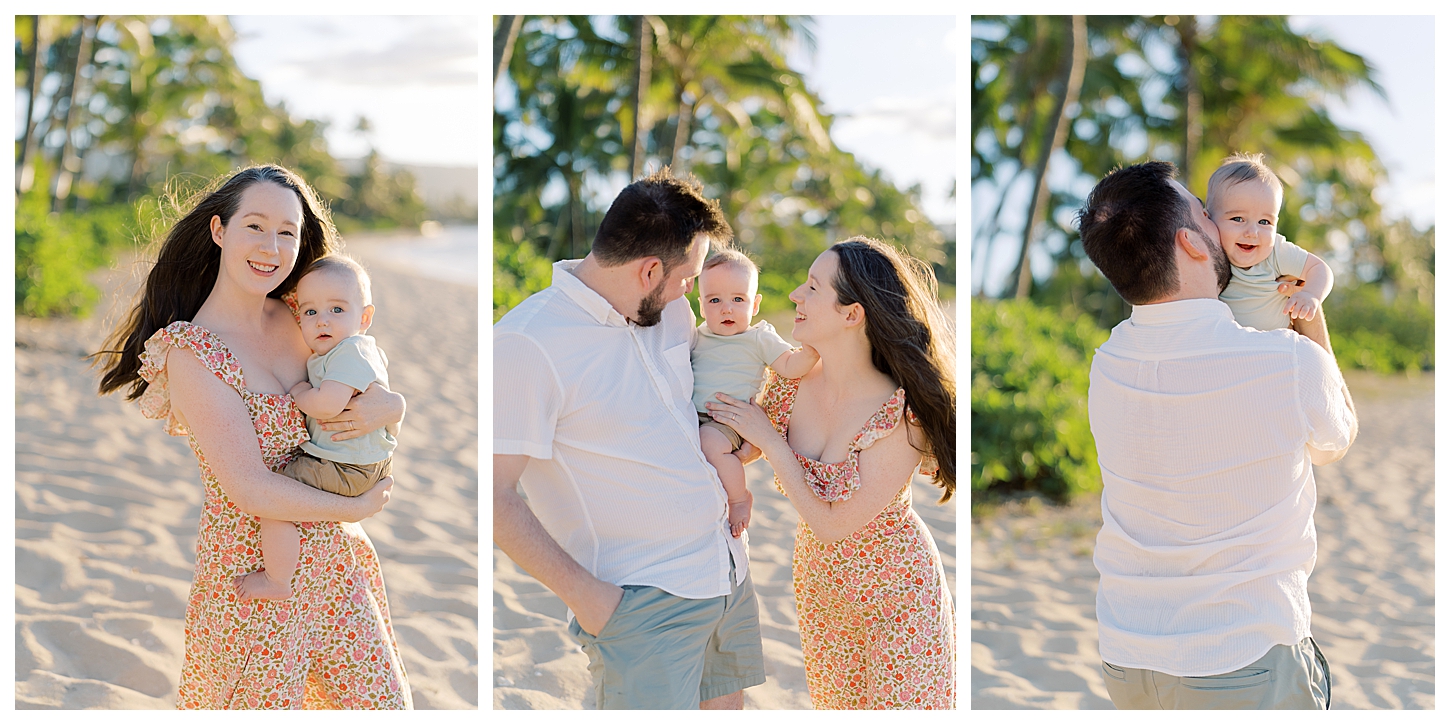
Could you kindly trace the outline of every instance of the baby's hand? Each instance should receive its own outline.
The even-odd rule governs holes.
[[[1297,319],[1311,321],[1319,314],[1321,304],[1320,300],[1306,292],[1301,291],[1291,295],[1284,309],[1285,313],[1289,315],[1291,319]]]
[[[289,394],[295,398],[298,394],[305,392],[313,388],[307,380],[303,380],[295,385],[289,390]]]

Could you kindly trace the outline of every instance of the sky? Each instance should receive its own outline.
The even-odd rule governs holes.
[[[1388,104],[1370,89],[1355,89],[1345,102],[1330,101],[1330,114],[1339,124],[1363,132],[1389,171],[1389,188],[1376,197],[1391,217],[1408,216],[1421,229],[1434,222],[1434,17],[1360,16],[1292,16],[1289,25],[1298,33],[1307,31],[1333,40],[1346,50],[1362,55],[1377,71],[1378,82],[1387,90]]]
[[[1389,219],[1407,217],[1422,230],[1434,221],[1434,18],[1429,16],[1290,16],[1291,29],[1333,40],[1348,51],[1362,55],[1372,67],[1387,99],[1366,88],[1353,90],[1343,102],[1331,97],[1326,104],[1333,119],[1343,127],[1363,133],[1387,169],[1387,183],[1375,193]],[[1011,233],[995,242],[990,262],[985,265],[974,258],[973,289],[986,275],[989,294],[998,294],[1016,263],[1030,187],[1020,182],[1010,193],[1002,215],[1001,228]],[[998,199],[991,189],[977,189],[972,195],[974,227],[981,224]],[[1042,269],[1048,262],[1048,252],[1034,247],[1033,269]],[[1048,178],[1055,184],[1064,179],[1053,171],[1064,171],[1064,165],[1054,162]]]
[[[332,121],[326,136],[333,155],[348,158],[366,155],[370,141],[387,161],[425,165],[477,167],[484,137],[479,106],[479,17],[409,16],[401,17],[367,16],[284,17],[232,16],[230,20],[239,37],[232,50],[242,71],[259,81],[269,103],[284,100],[293,115]],[[373,129],[370,140],[355,131],[358,117],[366,117]]]
[[[955,200],[948,197],[956,176],[956,64],[958,33],[955,17],[918,16],[815,16],[816,51],[813,58],[800,49],[787,61],[805,76],[808,86],[821,96],[826,111],[837,116],[830,135],[839,148],[852,153],[903,189],[919,182],[923,188],[923,211],[937,224],[956,222]]]
[[[890,17],[848,16],[814,16],[815,53],[800,45],[789,53],[787,63],[805,77],[807,87],[821,96],[825,111],[836,116],[830,135],[838,147],[855,155],[870,168],[878,169],[901,190],[921,183],[923,212],[938,225],[956,222],[956,201],[948,197],[955,178],[955,17]],[[627,182],[622,175],[588,187],[597,198],[612,199]],[[510,102],[507,77],[498,85],[504,103]],[[563,186],[545,190],[544,195],[563,194]]]

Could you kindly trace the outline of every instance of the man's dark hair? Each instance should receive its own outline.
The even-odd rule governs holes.
[[[684,261],[692,243],[698,234],[706,234],[713,244],[723,244],[733,239],[733,232],[723,216],[717,201],[704,198],[700,181],[691,175],[683,179],[674,177],[666,166],[626,187],[616,198],[601,222],[591,252],[603,267],[612,267],[649,256],[660,257],[666,269],[672,269]]]
[[[1190,205],[1171,183],[1176,175],[1176,168],[1171,162],[1153,161],[1113,170],[1095,186],[1077,216],[1080,235],[1087,255],[1126,302],[1136,305],[1145,304],[1173,294],[1179,285],[1174,239],[1179,228],[1198,229],[1192,217]]]

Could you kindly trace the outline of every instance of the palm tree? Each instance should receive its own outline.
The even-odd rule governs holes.
[[[1023,242],[1018,264],[1016,296],[1019,300],[1028,296],[1032,279],[1029,254],[1034,230],[1043,213],[1047,200],[1047,169],[1051,154],[1065,144],[1069,126],[1065,115],[1069,107],[1077,103],[1085,71],[1087,52],[1086,16],[1074,15],[1065,21],[1068,28],[1063,49],[1059,79],[1061,90],[1056,109],[1045,132],[1035,175],[1036,183],[1029,207],[1030,211],[1023,235]]]

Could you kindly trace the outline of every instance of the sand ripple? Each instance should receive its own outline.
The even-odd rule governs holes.
[[[144,419],[132,403],[95,396],[95,377],[80,356],[99,347],[104,322],[16,320],[16,707],[21,708],[173,708],[183,649],[182,618],[194,565],[194,547],[201,495],[196,461],[183,439],[166,436],[158,422]],[[374,268],[374,291],[379,311],[373,333],[390,355],[393,386],[408,395],[409,409],[395,466],[399,473],[392,504],[364,525],[380,554],[416,708],[477,708],[477,289],[421,280]],[[126,287],[125,273],[111,273],[102,280],[109,289]]]
[[[1315,515],[1320,552],[1309,590],[1313,611],[1312,629],[1332,668],[1334,709],[1430,709],[1434,707],[1434,423],[1433,378],[1428,374],[1412,381],[1351,374],[1349,379],[1360,417],[1362,434],[1342,462],[1315,470],[1320,502]],[[1030,503],[1011,505],[972,525],[972,708],[976,709],[1112,709],[1099,668],[1095,603],[1098,576],[1091,560],[1093,538],[1101,524],[1096,496],[1063,509]]]

